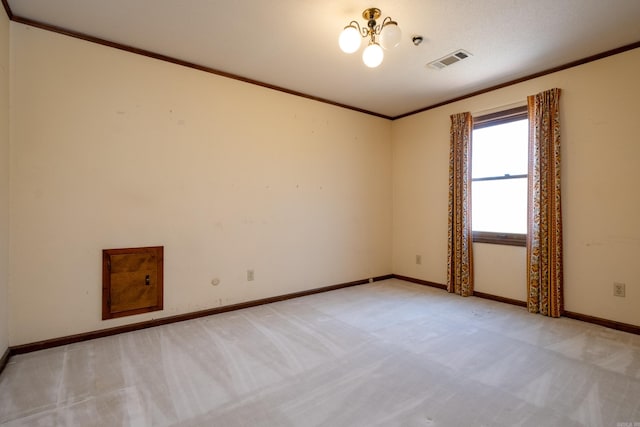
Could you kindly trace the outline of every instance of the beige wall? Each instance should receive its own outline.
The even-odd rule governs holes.
[[[640,137],[636,125],[640,112],[640,80],[637,76],[640,65],[640,48],[635,50],[474,97],[392,122],[393,153],[393,273],[446,284],[448,154],[450,114],[465,111],[478,113],[525,101],[527,96],[554,87],[561,87],[563,210],[565,257],[565,305],[567,310],[640,326],[640,220],[640,192],[636,189],[640,179]],[[526,293],[525,249],[475,244],[476,290],[524,301]],[[613,297],[613,282],[626,282],[626,298]],[[415,254],[423,255],[422,265],[415,265]]]
[[[0,357],[4,354],[9,344],[8,313],[8,282],[9,274],[8,270],[9,254],[9,135],[9,81],[10,77],[9,52],[9,21],[5,13],[0,11]]]
[[[390,121],[21,25],[12,22],[13,59],[11,161],[11,222],[10,343],[14,345],[377,276],[391,273],[391,125]],[[165,245],[165,311],[101,322],[101,249],[141,246]],[[255,269],[255,281],[246,281],[246,269]],[[215,277],[221,281],[217,287],[210,283]]]

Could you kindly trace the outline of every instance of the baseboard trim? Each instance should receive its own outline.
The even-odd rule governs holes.
[[[524,301],[494,295],[481,292],[474,291],[473,296],[484,299],[491,300],[508,304],[523,307],[527,307],[527,303]]]
[[[473,296],[484,299],[486,299],[509,304],[519,306],[526,307],[526,302],[504,297],[494,295],[481,292],[474,291]],[[422,285],[436,288],[446,290],[447,286],[443,284],[410,277],[406,276],[398,275],[394,274],[393,277],[397,279],[406,281]]]
[[[615,321],[569,311],[564,311],[562,316],[576,320],[599,325],[605,327],[630,333],[640,335],[640,326]],[[527,302],[513,299],[480,292],[474,291],[473,295],[477,297],[523,307],[527,307]],[[391,276],[397,279],[419,284],[446,290],[446,285],[405,276],[394,274]]]
[[[401,275],[393,274],[392,277],[397,279],[422,285],[436,288],[440,289],[445,290],[447,289],[446,285],[420,279],[410,277]]]
[[[11,349],[7,348],[4,353],[0,359],[0,373],[1,375],[9,361],[9,360],[12,355]]]
[[[392,274],[381,276],[317,288],[271,297],[193,312],[162,318],[105,329],[56,338],[11,347],[7,350],[10,357],[14,355],[27,353],[85,341],[149,328],[213,315],[267,304],[286,300],[340,289],[393,278]]]
[[[601,318],[569,311],[564,311],[563,316],[573,319],[585,322],[591,323],[610,328],[638,335],[640,335],[640,326],[625,323]]]

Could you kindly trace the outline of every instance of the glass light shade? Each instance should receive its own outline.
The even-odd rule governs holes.
[[[380,42],[381,46],[385,49],[390,49],[397,46],[400,43],[402,34],[401,31],[396,22],[392,21],[386,23],[382,29],[380,35]]]
[[[364,63],[367,67],[373,68],[378,67],[382,63],[384,55],[383,51],[379,44],[375,43],[370,43],[363,52],[362,58]]]
[[[342,31],[339,37],[339,45],[341,50],[346,53],[353,53],[359,49],[361,43],[362,37],[358,29],[354,25],[349,25]]]

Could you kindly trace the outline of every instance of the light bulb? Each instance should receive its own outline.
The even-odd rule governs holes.
[[[400,43],[402,34],[400,29],[395,21],[388,21],[384,26],[381,31],[380,38],[380,43],[383,48],[387,50],[397,46]]]
[[[353,53],[359,49],[361,43],[362,37],[358,29],[354,25],[349,25],[342,31],[339,37],[339,45],[342,51],[346,53]]]
[[[382,63],[384,55],[383,51],[379,44],[374,42],[368,45],[363,52],[362,58],[364,63],[367,67],[373,68],[377,67]]]

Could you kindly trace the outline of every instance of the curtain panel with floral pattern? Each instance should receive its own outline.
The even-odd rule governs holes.
[[[560,317],[563,311],[563,260],[560,170],[560,116],[559,107],[560,89],[556,88],[528,97],[529,131],[528,216],[527,255],[527,303],[529,311],[552,317]]]
[[[448,292],[456,293],[462,296],[468,296],[473,295],[473,270],[471,208],[471,149],[472,117],[469,112],[451,115],[450,143],[449,182],[448,224],[448,265],[447,288]]]

